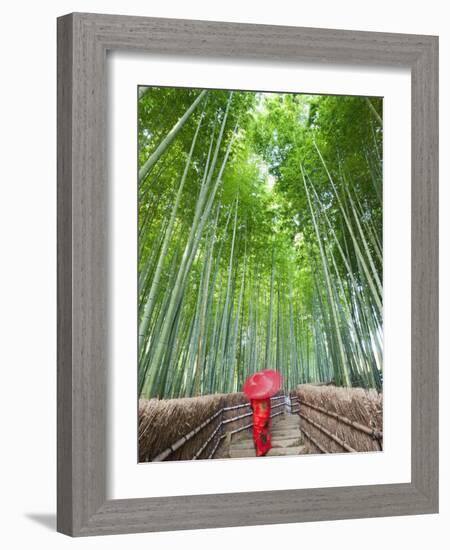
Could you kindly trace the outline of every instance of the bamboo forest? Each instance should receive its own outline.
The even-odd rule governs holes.
[[[281,372],[285,391],[305,383],[333,383],[337,386],[382,390],[382,224],[382,98],[153,87],[139,87],[138,100],[138,327],[138,389],[141,397],[162,399],[239,392],[248,374],[268,368]]]

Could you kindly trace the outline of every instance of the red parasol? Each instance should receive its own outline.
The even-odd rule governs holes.
[[[282,377],[279,372],[269,369],[265,369],[249,376],[246,380],[243,387],[243,392],[251,399],[266,399],[276,394],[280,389],[282,381]]]

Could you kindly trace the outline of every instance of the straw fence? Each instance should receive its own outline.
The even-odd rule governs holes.
[[[252,412],[247,397],[242,393],[234,393],[168,400],[139,400],[139,462],[221,458],[231,437],[239,437],[240,433],[252,428]],[[272,418],[287,412],[300,415],[300,428],[305,437],[305,454],[380,451],[383,447],[383,432],[382,395],[373,390],[364,390],[360,388],[341,388],[330,385],[318,385],[307,384],[298,386],[288,399],[282,394],[272,397]]]
[[[326,385],[318,385],[306,384],[297,386],[295,393],[291,394],[292,412],[299,414],[301,421],[300,426],[305,438],[305,454],[318,453],[367,452],[383,450],[383,420],[382,395],[373,390],[366,390],[359,388],[343,388]]]
[[[149,400],[139,399],[139,462],[174,460],[207,459],[221,456],[220,450],[228,437],[252,428],[252,412],[247,397],[242,393],[218,394],[192,398],[161,400],[153,399]],[[285,395],[272,397],[272,417],[284,413]]]

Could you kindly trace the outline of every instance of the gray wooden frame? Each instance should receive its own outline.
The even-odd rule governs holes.
[[[281,523],[397,515],[435,513],[438,507],[438,37],[365,32],[74,13],[58,18],[58,483],[57,530],[75,536]],[[107,50],[134,50],[140,52],[204,56],[378,66],[406,67],[412,70],[412,377],[412,483],[118,500],[106,500],[106,392],[108,357],[108,272],[108,189],[106,167],[106,54]]]

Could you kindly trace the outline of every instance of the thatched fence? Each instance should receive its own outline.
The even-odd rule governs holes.
[[[218,394],[192,398],[161,400],[153,399],[149,400],[139,399],[139,425],[138,429],[139,445],[139,462],[170,460],[185,460],[214,458],[227,438],[252,427],[252,412],[247,397],[242,393]],[[283,413],[285,404],[284,395],[272,398],[272,416]]]
[[[368,452],[383,450],[383,416],[382,395],[373,390],[366,390],[359,388],[343,388],[330,385],[319,385],[305,384],[298,386],[295,392],[291,394],[292,412],[299,414],[301,421],[301,430],[305,437],[306,453]]]
[[[252,411],[244,393],[232,393],[180,399],[160,400],[139,400],[139,462],[171,460],[209,459],[221,457],[231,437],[252,428]],[[272,417],[286,413],[300,414],[300,428],[305,437],[305,453],[369,452],[383,450],[382,424],[383,420],[382,395],[373,390],[366,390],[359,388],[341,388],[330,385],[318,385],[307,384],[298,386],[287,401],[284,395],[272,397]]]

